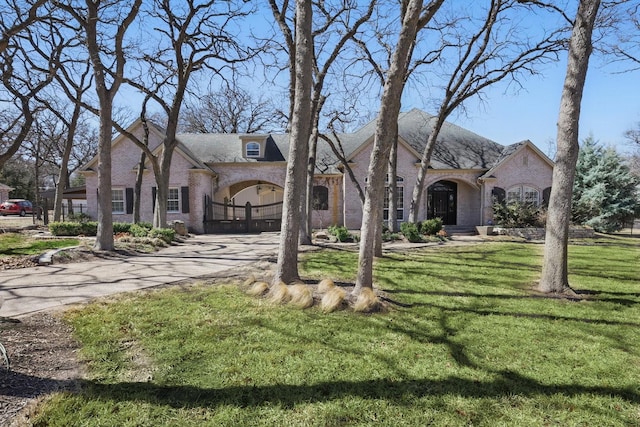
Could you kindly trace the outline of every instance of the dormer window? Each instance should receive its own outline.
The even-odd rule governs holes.
[[[250,158],[257,158],[261,157],[260,148],[260,144],[257,142],[247,142],[245,146],[245,157]]]

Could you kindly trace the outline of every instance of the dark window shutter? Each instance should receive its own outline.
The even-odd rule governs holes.
[[[506,199],[506,191],[502,188],[498,187],[494,187],[492,191],[492,196],[495,202],[500,203],[504,203]]]
[[[181,203],[182,213],[188,213],[190,212],[189,205],[189,188],[188,186],[184,186],[182,187],[181,188]]]
[[[127,214],[131,214],[133,213],[134,189],[132,188],[126,188],[125,191],[126,211]]]
[[[152,212],[155,212],[155,207],[156,195],[157,191],[156,187],[152,187]]]
[[[551,190],[551,187],[548,187],[544,189],[542,195],[542,205],[546,207],[549,203]]]

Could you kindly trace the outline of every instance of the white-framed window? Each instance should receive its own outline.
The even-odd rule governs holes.
[[[125,214],[125,189],[117,189],[113,188],[112,191],[112,213],[117,214]]]
[[[401,221],[404,220],[404,178],[397,176],[396,179],[396,219]],[[387,176],[385,189],[384,200],[384,205],[383,218],[385,221],[389,219],[389,177]]]
[[[524,185],[511,187],[507,190],[506,199],[507,203],[514,202],[520,202],[533,204],[534,206],[538,206],[540,202],[540,194],[539,190],[533,187]]]
[[[540,192],[536,189],[532,187],[524,186],[523,187],[523,201],[526,203],[530,203],[536,206],[538,206],[540,202]]]
[[[167,203],[167,212],[172,213],[180,212],[180,189],[175,187],[169,188],[168,192]]]
[[[257,142],[247,142],[245,146],[245,156],[248,158],[257,158],[261,157],[260,148],[260,144]]]

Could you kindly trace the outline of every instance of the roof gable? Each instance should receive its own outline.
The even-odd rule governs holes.
[[[430,167],[436,169],[489,169],[500,157],[504,147],[493,141],[446,121],[440,131],[431,158]],[[404,142],[416,156],[419,160],[431,134],[436,117],[418,109],[413,109],[398,116],[398,132],[399,140]],[[345,151],[348,155],[346,159],[351,159],[373,141],[377,119],[374,119],[359,130],[350,138],[345,139],[351,144],[345,144]],[[353,144],[359,144],[354,149]]]
[[[154,122],[147,121],[147,128],[149,129],[149,133],[154,135],[158,141],[163,141],[165,134],[165,130],[161,127],[153,123]],[[133,135],[137,131],[143,127],[143,122],[139,117],[125,130]],[[130,140],[127,136],[122,133],[120,133],[112,140],[111,145],[112,149],[123,142]],[[97,163],[99,159],[99,155],[95,155],[90,161],[86,163],[82,170],[88,170],[94,167]]]
[[[523,150],[528,148],[530,149],[547,164],[552,168],[554,167],[554,162],[540,150],[529,140],[526,140],[504,147],[500,157],[495,163],[482,177],[485,178],[492,176],[498,169],[507,163]]]

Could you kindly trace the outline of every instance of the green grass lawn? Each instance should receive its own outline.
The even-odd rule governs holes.
[[[95,304],[68,314],[90,369],[80,394],[59,394],[42,406],[34,425],[63,426],[245,426],[327,426],[360,425],[414,426],[630,426],[640,423],[640,238],[602,238],[570,246],[571,285],[585,298],[578,300],[546,298],[531,291],[540,271],[542,246],[533,244],[493,243],[465,246],[442,246],[406,254],[392,254],[376,262],[376,284],[384,291],[391,308],[385,313],[366,315],[343,311],[323,315],[316,307],[304,311],[246,296],[234,285],[210,286],[204,283],[187,289],[170,289],[134,296],[122,296],[117,302]],[[353,280],[356,268],[356,253],[325,250],[304,255],[301,266],[306,277]]]
[[[53,249],[75,246],[79,244],[79,240],[71,238],[67,239],[36,239],[20,233],[5,233],[0,235],[0,257],[9,256],[37,255],[47,251]]]

